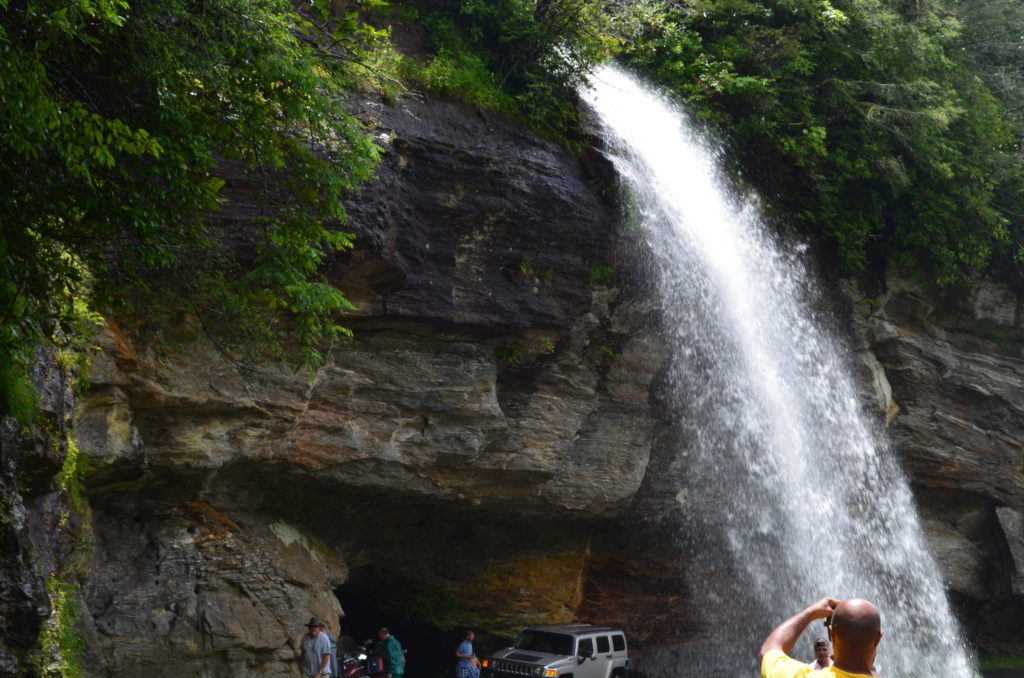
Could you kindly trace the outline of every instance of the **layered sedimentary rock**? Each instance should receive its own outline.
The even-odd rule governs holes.
[[[377,180],[347,201],[357,249],[329,262],[328,273],[360,308],[346,323],[355,331],[314,375],[271,363],[245,373],[219,352],[192,317],[111,320],[93,364],[92,385],[78,418],[78,442],[94,468],[87,482],[92,529],[83,558],[82,603],[87,675],[295,676],[297,639],[310,615],[349,625],[388,623],[388,615],[480,629],[482,649],[526,623],[579,618],[624,625],[642,669],[643,650],[693,639],[700,614],[687,609],[688,585],[728,588],[728,572],[695,572],[672,540],[673,515],[687,505],[670,478],[687,470],[675,453],[681,444],[659,396],[667,348],[630,241],[617,216],[610,169],[591,148],[575,156],[508,121],[447,102],[409,100],[392,107],[366,102],[361,114],[375,119],[386,154]],[[893,280],[886,295],[870,301],[836,295],[838,312],[851,318],[850,343],[860,351],[865,404],[888,429],[918,497],[929,539],[972,636],[990,651],[1022,651],[1024,477],[1020,299],[988,284],[957,305],[936,306],[906,281]],[[227,185],[244,220],[248,179],[238,174]],[[429,651],[406,636],[412,657]]]
[[[982,282],[962,298],[937,302],[936,295],[905,279],[891,278],[885,293],[876,298],[855,300],[857,322],[868,362],[874,364],[877,404],[890,416],[889,436],[914,488],[928,541],[955,604],[965,618],[968,633],[986,652],[1019,652],[1024,643],[1024,600],[1021,596],[1024,490],[1024,327],[1021,298],[998,285]]]
[[[373,590],[397,609],[443,594],[462,610],[460,620],[500,634],[525,622],[573,618],[585,597],[591,544],[600,522],[625,514],[645,475],[654,428],[648,392],[659,361],[641,304],[620,304],[625,295],[610,272],[622,240],[609,201],[595,186],[608,182],[607,169],[592,152],[590,165],[509,122],[448,103],[423,104],[410,99],[393,108],[368,105],[362,114],[375,117],[387,152],[378,180],[348,202],[357,248],[329,265],[329,273],[360,309],[347,321],[356,336],[333,349],[326,364],[313,375],[270,363],[243,377],[190,318],[110,324],[94,366],[91,392],[79,420],[79,442],[95,468],[89,480],[95,526],[85,591],[90,661],[96,674],[292,675],[297,636],[310,614],[328,619],[334,633],[342,610],[333,591],[342,584]],[[237,175],[227,186],[245,210],[246,177]]]

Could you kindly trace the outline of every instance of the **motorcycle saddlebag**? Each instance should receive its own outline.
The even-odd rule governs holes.
[[[371,675],[380,674],[384,674],[384,659],[382,656],[372,655],[367,658],[367,673]]]

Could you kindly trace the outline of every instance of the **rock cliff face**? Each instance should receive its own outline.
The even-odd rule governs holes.
[[[990,652],[1020,652],[1024,642],[1024,470],[1024,330],[1021,299],[998,286],[982,282],[965,298],[938,304],[914,283],[892,278],[885,293],[877,299],[856,301],[859,333],[866,351],[866,363],[872,365],[878,406],[891,417],[890,437],[914,488],[931,550],[940,566],[953,601],[965,620],[968,632],[981,647]]]
[[[58,365],[54,355],[39,350],[32,380],[39,397],[39,415],[32,429],[26,432],[8,418],[0,422],[0,584],[0,676],[33,675],[57,660],[51,643],[40,647],[39,638],[52,636],[64,611],[51,605],[50,591],[63,571],[73,567],[77,536],[83,528],[80,515],[72,504],[70,495],[57,479],[68,460],[68,435],[71,429],[74,404],[71,373]]]
[[[310,614],[329,619],[334,633],[345,602],[376,598],[381,613],[425,611],[443,623],[446,606],[462,610],[454,620],[502,634],[526,622],[572,618],[586,599],[593,540],[601,522],[623,516],[645,476],[655,428],[648,395],[658,361],[640,304],[622,304],[621,284],[609,285],[621,238],[607,200],[595,186],[608,183],[608,170],[592,151],[582,161],[507,121],[451,104],[404,101],[396,108],[368,106],[389,151],[376,183],[350,201],[351,227],[358,237],[358,249],[331,263],[330,273],[360,309],[348,323],[356,332],[313,377],[273,364],[243,379],[187,317],[154,324],[111,323],[93,370],[92,390],[78,423],[79,442],[95,469],[89,480],[94,530],[84,592],[90,665],[95,675],[294,675],[296,640]],[[228,187],[244,200],[247,179],[239,175]]]
[[[81,587],[87,675],[296,676],[297,639],[310,615],[326,618],[332,629],[362,636],[381,623],[406,622],[409,654],[423,659],[439,644],[443,669],[451,656],[437,628],[464,624],[482,631],[482,648],[523,624],[577,618],[625,625],[640,652],[694,637],[698,615],[687,612],[686,561],[664,548],[663,516],[679,508],[672,489],[659,482],[674,465],[675,441],[659,398],[659,376],[668,351],[612,198],[601,191],[615,180],[593,148],[576,157],[507,121],[451,103],[406,99],[394,107],[365,104],[363,114],[375,117],[387,152],[378,180],[348,202],[358,248],[330,263],[329,274],[361,309],[347,323],[356,332],[313,377],[273,363],[243,377],[188,317],[111,322],[93,366],[92,388],[78,418],[78,443],[94,469],[87,482],[92,524]],[[1024,426],[1021,300],[985,285],[957,307],[940,308],[904,281],[893,280],[886,295],[869,303],[852,294],[837,303],[852,319],[850,336],[862,354],[865,403],[885,419],[917,493],[929,538],[970,632],[986,651],[1024,651]],[[244,203],[246,176],[236,176],[228,186]]]

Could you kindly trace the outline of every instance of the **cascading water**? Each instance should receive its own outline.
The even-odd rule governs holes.
[[[664,666],[647,665],[651,675],[757,676],[757,648],[773,626],[824,595],[868,598],[882,609],[884,634],[876,666],[885,677],[976,676],[931,558],[927,553],[906,480],[884,445],[864,419],[838,346],[821,328],[808,302],[811,283],[796,254],[775,244],[754,205],[729,192],[716,172],[717,152],[688,126],[685,112],[616,66],[605,66],[595,73],[583,97],[594,109],[612,159],[636,209],[675,356],[671,367],[672,405],[679,414],[680,455],[681,553],[698,577],[712,571],[716,575],[693,583],[691,595],[705,633],[679,649]],[[812,659],[808,635],[825,636],[819,623],[806,633],[794,655]]]

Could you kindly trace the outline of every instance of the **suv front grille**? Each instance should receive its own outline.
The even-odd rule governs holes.
[[[505,674],[517,676],[529,676],[533,675],[534,666],[506,660],[492,660],[491,667],[493,671]]]

